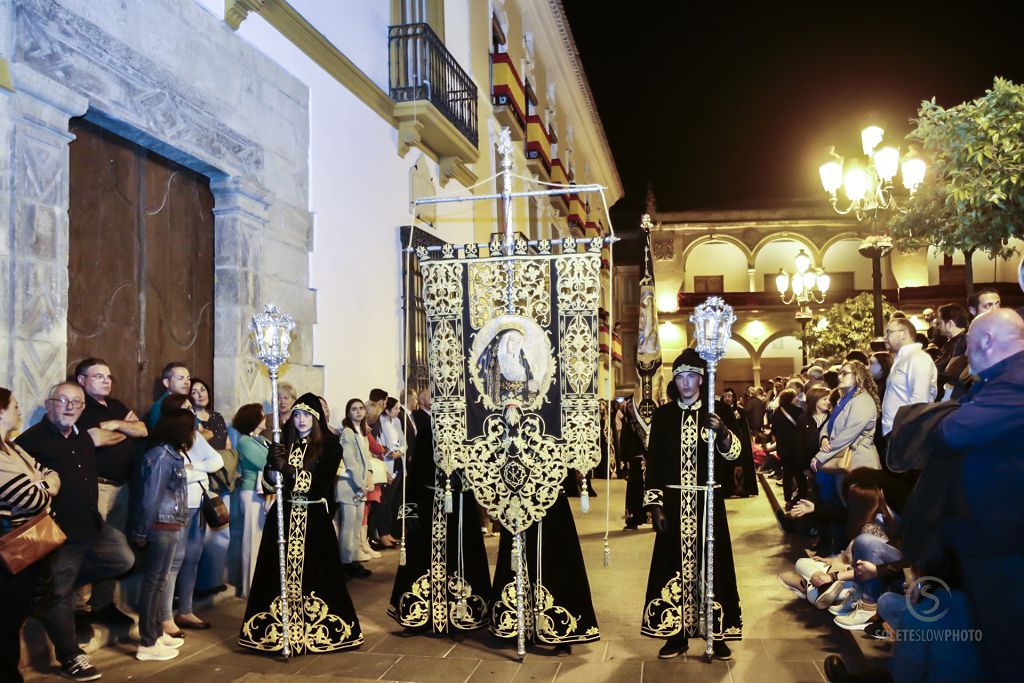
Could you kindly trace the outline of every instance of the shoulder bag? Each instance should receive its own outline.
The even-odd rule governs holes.
[[[12,575],[17,574],[51,553],[64,543],[68,538],[50,514],[48,506],[25,523],[12,529],[0,538],[0,558]]]
[[[203,491],[201,508],[204,519],[211,529],[217,529],[226,526],[230,521],[230,513],[221,496],[214,493],[210,493],[200,481],[199,483]]]

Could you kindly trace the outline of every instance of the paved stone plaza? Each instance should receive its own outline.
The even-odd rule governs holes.
[[[235,643],[245,603],[231,597],[200,613],[215,625],[209,632],[190,631],[180,657],[170,662],[139,662],[134,659],[135,644],[130,642],[100,649],[90,655],[106,681],[145,680],[192,683],[288,681],[313,677],[340,681],[373,680],[433,683],[527,681],[701,681],[792,681],[821,683],[821,663],[827,654],[857,655],[850,635],[834,626],[828,616],[795,599],[779,585],[774,574],[789,567],[798,553],[778,528],[766,496],[727,501],[744,617],[744,641],[733,645],[734,660],[707,665],[700,660],[703,641],[691,641],[691,655],[668,661],[657,661],[659,642],[639,636],[639,625],[653,536],[652,531],[622,532],[623,481],[612,481],[612,565],[603,568],[604,482],[598,482],[600,495],[587,515],[578,514],[578,501],[574,505],[602,636],[601,642],[575,647],[572,656],[558,658],[541,649],[530,651],[522,664],[517,661],[514,649],[498,649],[487,634],[469,634],[459,642],[429,637],[404,637],[385,613],[398,554],[390,551],[381,559],[366,564],[375,572],[371,579],[349,585],[365,635],[365,643],[357,652],[305,656],[286,663],[241,652]],[[58,681],[58,676],[31,672],[26,681]],[[486,540],[492,562],[497,552],[497,537]]]

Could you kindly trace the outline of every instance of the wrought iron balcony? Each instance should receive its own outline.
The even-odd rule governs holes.
[[[462,68],[427,23],[389,26],[390,78],[390,98],[397,103],[428,100],[474,147],[478,145],[477,114],[478,93],[476,84]]]

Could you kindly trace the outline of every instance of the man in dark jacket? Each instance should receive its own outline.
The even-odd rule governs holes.
[[[91,437],[75,426],[85,406],[85,394],[78,384],[66,382],[53,386],[46,400],[46,416],[17,439],[16,443],[43,465],[59,473],[62,488],[52,504],[56,520],[68,539],[52,556],[54,600],[42,620],[51,640],[64,677],[80,681],[97,680],[101,675],[91,664],[78,644],[75,631],[74,604],[76,586],[118,576],[132,568],[134,556],[123,534],[104,521],[98,508],[97,467],[95,449]]]
[[[1024,610],[1024,593],[1012,589],[1024,573],[1024,446],[1024,321],[1014,310],[1000,308],[978,316],[969,329],[967,351],[970,367],[979,376],[961,402],[961,407],[944,418],[939,426],[939,440],[949,449],[963,454],[960,485],[969,513],[966,518],[946,522],[943,527],[945,537],[961,562],[971,609],[984,636],[981,644],[999,681],[1020,680],[1017,621]]]

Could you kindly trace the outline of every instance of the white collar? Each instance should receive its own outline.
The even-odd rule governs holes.
[[[899,358],[909,354],[915,351],[923,349],[922,344],[915,342],[902,347],[901,347],[897,353],[897,358]]]

